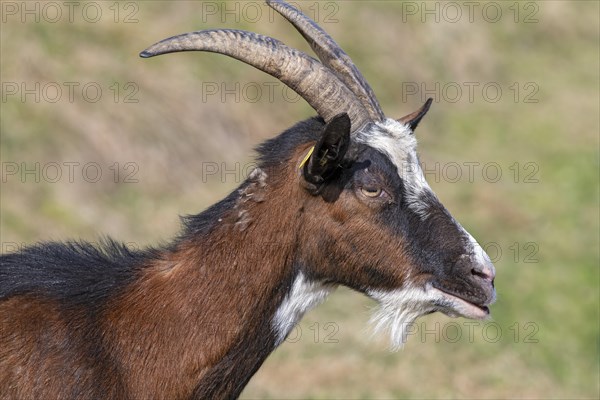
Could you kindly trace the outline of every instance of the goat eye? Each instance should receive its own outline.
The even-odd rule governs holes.
[[[382,195],[382,189],[380,188],[366,187],[361,187],[360,189],[362,194],[367,197],[374,198],[378,197]]]

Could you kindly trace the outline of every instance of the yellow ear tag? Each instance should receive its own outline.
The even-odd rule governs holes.
[[[312,154],[315,146],[312,146],[309,151],[304,158],[299,166],[299,169],[301,169],[308,160]]]

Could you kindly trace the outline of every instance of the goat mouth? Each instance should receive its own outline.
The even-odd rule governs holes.
[[[484,319],[488,317],[490,313],[488,305],[476,303],[461,296],[455,293],[447,291],[442,288],[436,287],[431,288],[439,295],[438,302],[435,302],[437,306],[441,307],[440,311],[447,315],[452,317],[461,316],[472,319]]]

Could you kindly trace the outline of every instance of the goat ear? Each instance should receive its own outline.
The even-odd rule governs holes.
[[[348,149],[350,142],[350,136],[351,122],[348,114],[343,113],[336,116],[327,124],[321,137],[317,144],[313,148],[309,158],[303,165],[303,175],[308,184],[318,185],[324,182],[333,176],[338,169]]]
[[[418,110],[399,119],[398,121],[405,124],[409,126],[410,130],[414,132],[419,123],[428,111],[432,102],[432,98],[428,98],[424,105]]]

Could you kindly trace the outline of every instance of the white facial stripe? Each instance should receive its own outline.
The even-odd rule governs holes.
[[[272,325],[276,335],[276,345],[279,345],[286,337],[291,330],[299,321],[307,311],[322,303],[335,288],[333,285],[324,285],[318,282],[312,282],[307,279],[301,271],[296,277],[294,281],[291,289],[278,308],[272,321]]]
[[[406,189],[406,198],[408,206],[424,220],[427,216],[428,205],[421,200],[420,196],[423,192],[431,190],[425,178],[418,160],[416,151],[417,143],[415,138],[409,127],[393,119],[388,119],[384,122],[374,124],[368,132],[358,132],[356,136],[356,141],[367,145],[385,154],[396,167],[399,175],[403,181]]]
[[[485,267],[488,270],[486,271],[495,277],[495,269],[491,260],[489,256],[475,239],[459,224],[461,228],[468,237],[471,245],[471,249],[470,254],[473,254],[474,259],[473,261],[478,264]]]
[[[491,260],[487,254],[476,240],[459,222],[452,218],[453,223],[457,225],[459,229],[468,240],[470,245],[470,247],[467,251],[468,254],[472,254],[475,262],[484,265],[488,265],[491,269],[494,274],[495,272]]]
[[[472,254],[474,254],[475,260],[477,262],[481,264],[491,264],[491,260],[487,254],[475,239],[465,230],[465,232],[468,236],[472,247]]]

